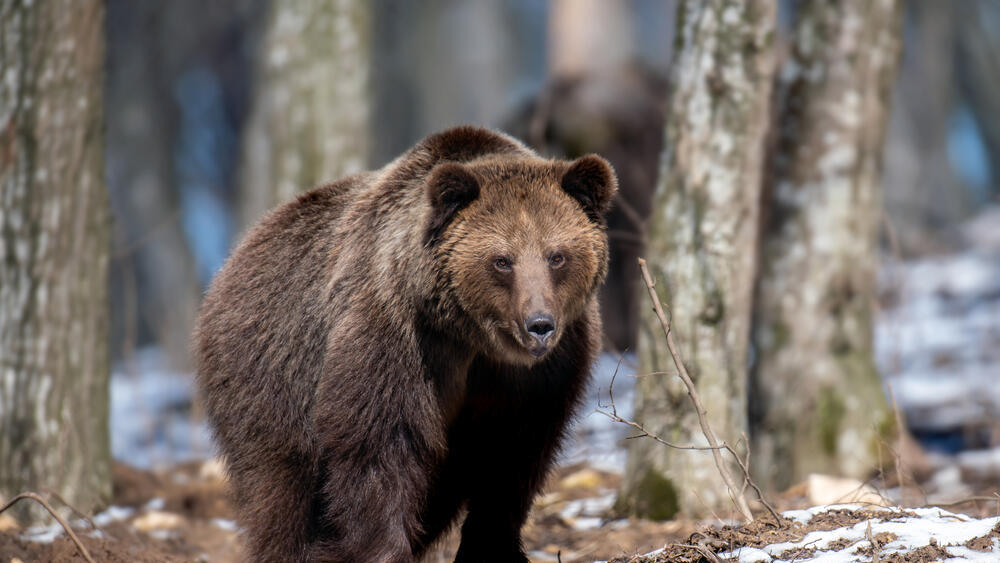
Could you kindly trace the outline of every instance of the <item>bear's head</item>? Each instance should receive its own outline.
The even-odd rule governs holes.
[[[437,165],[429,175],[425,185],[430,204],[425,233],[426,246],[433,252],[447,296],[482,335],[482,353],[500,362],[530,365],[542,359],[557,346],[566,328],[588,310],[607,271],[608,245],[603,216],[617,188],[614,172],[605,159],[589,154],[571,162],[545,160],[535,157],[503,156],[462,163],[448,162]]]

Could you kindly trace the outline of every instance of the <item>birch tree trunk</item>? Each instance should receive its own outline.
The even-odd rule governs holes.
[[[886,405],[872,353],[872,305],[875,301],[877,235],[881,217],[881,157],[890,97],[900,54],[900,0],[826,2],[819,0],[796,4],[799,12],[794,28],[793,51],[780,81],[781,116],[767,206],[771,211],[763,235],[755,333],[756,358],[751,405],[754,470],[759,483],[780,490],[816,471],[863,478],[877,466],[878,442],[893,430],[893,418]]]
[[[673,87],[667,117],[664,163],[654,201],[648,241],[648,259],[661,301],[669,305],[674,334],[717,436],[735,446],[746,426],[746,369],[763,151],[773,71],[774,4],[766,0],[686,0],[678,6],[679,44],[674,64]],[[711,451],[676,451],[646,439],[632,440],[620,508],[657,519],[669,518],[678,510],[691,514],[731,507],[724,485],[714,465]],[[665,372],[640,379],[636,394],[636,419],[648,429],[675,443],[706,445],[695,412],[671,362],[654,317],[646,306],[640,337],[641,373]]]
[[[53,490],[87,514],[110,497],[110,453],[108,423],[109,366],[107,348],[109,229],[107,199],[103,174],[102,90],[104,55],[104,9],[101,0],[56,0],[31,3],[14,0],[0,0],[0,67],[5,71],[0,87],[0,343],[0,497],[8,498],[21,492]],[[20,503],[14,510],[19,519],[30,521],[45,513],[29,503]]]
[[[367,167],[370,141],[369,114],[370,6],[365,0],[275,0],[261,57],[263,62],[253,109],[245,136],[242,181],[241,220],[244,226],[255,222],[265,211],[307,189],[363,170]]]

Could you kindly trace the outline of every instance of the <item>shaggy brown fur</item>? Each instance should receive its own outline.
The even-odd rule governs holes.
[[[199,381],[209,420],[226,461],[252,561],[415,561],[466,506],[468,512],[456,561],[525,561],[519,532],[583,389],[601,340],[596,294],[607,270],[608,250],[602,215],[617,187],[608,163],[592,154],[572,162],[543,160],[509,137],[483,129],[462,126],[430,137],[380,171],[353,176],[307,193],[268,214],[241,243],[214,282],[204,302],[196,335]]]

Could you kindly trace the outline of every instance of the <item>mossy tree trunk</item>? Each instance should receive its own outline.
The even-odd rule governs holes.
[[[273,5],[261,56],[262,63],[252,113],[244,139],[244,159],[241,182],[241,221],[245,225],[255,222],[265,211],[307,189],[367,169],[370,140],[369,122],[370,6],[366,0],[276,0]]]
[[[900,54],[900,0],[862,2],[818,0],[798,3],[791,57],[782,72],[779,87],[779,127],[765,207],[770,211],[762,236],[761,269],[756,306],[755,334],[756,362],[753,370],[751,403],[753,466],[759,484],[782,490],[815,471],[863,478],[877,466],[877,448],[892,424],[873,359],[872,340],[872,305],[875,300],[877,236],[881,218],[881,158],[890,98]]]
[[[678,46],[674,61],[673,86],[667,117],[664,158],[651,218],[647,257],[661,301],[669,306],[674,335],[718,437],[735,446],[746,428],[746,371],[763,151],[774,63],[775,4],[767,0],[688,0],[680,3],[678,17]],[[667,519],[679,509],[688,515],[732,507],[710,451],[675,451],[647,439],[632,440],[620,508],[645,516]],[[650,307],[645,309],[639,351],[643,373],[666,372],[641,379],[637,387],[635,418],[649,430],[674,443],[706,445],[695,412],[677,375]]]
[[[104,57],[104,8],[102,0],[55,0],[30,3],[17,0],[0,0],[0,153],[0,419],[0,500],[27,491],[54,491],[83,512],[90,513],[110,498],[110,451],[108,421],[109,369],[107,333],[108,307],[109,215],[103,165],[102,93]],[[46,512],[23,500],[13,512],[24,521],[40,520]]]

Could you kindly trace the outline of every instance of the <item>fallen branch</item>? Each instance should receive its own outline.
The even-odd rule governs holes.
[[[653,304],[655,313],[663,330],[670,353],[679,376],[686,387],[690,398],[695,408],[702,431],[712,452],[716,466],[728,490],[730,497],[747,522],[753,522],[754,518],[745,498],[738,489],[722,457],[720,450],[725,449],[733,450],[727,446],[720,444],[707,419],[707,414],[693,381],[690,377],[674,342],[670,326],[654,288],[654,283],[647,269],[645,260],[639,257],[638,261],[642,276]],[[739,456],[734,456],[743,468],[742,461]]]
[[[722,563],[721,559],[713,552],[706,547],[701,545],[689,544],[673,544],[678,546],[695,550],[707,560],[713,563]]]
[[[87,550],[69,525],[53,508],[47,501],[37,494],[32,492],[26,492],[18,495],[13,498],[2,507],[0,507],[1,514],[22,499],[31,499],[40,504],[52,515],[68,534],[81,554],[88,563],[95,563]]]
[[[871,525],[871,520],[868,520],[867,525],[866,533],[866,537],[870,544],[872,549],[872,563],[880,563],[881,546],[873,535]]]

